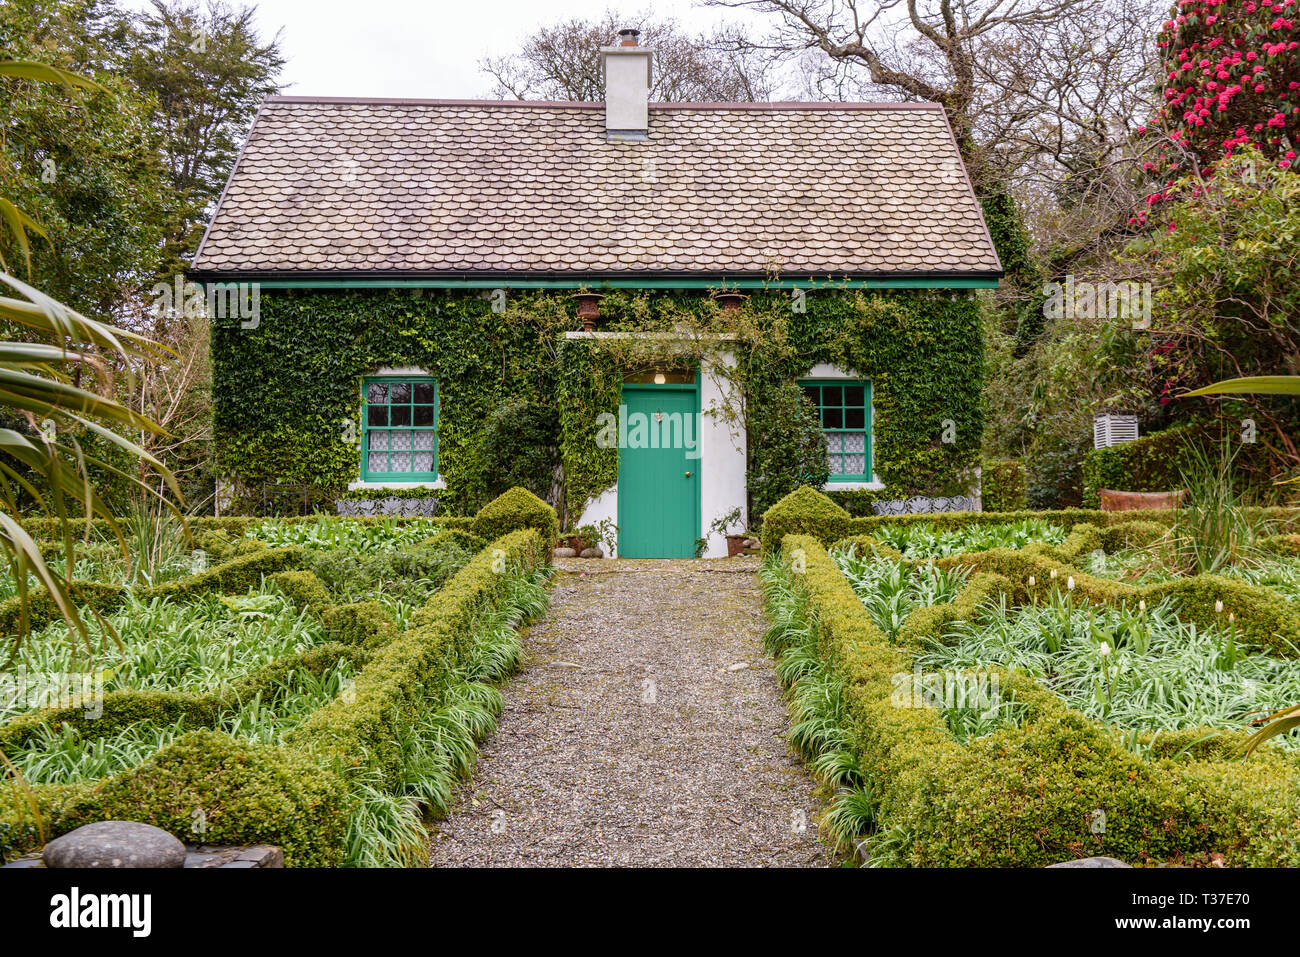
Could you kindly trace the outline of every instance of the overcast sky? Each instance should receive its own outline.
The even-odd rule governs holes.
[[[480,58],[515,52],[523,38],[538,26],[574,17],[596,16],[607,8],[629,11],[651,9],[658,15],[672,14],[694,29],[705,29],[718,22],[752,19],[739,12],[697,7],[689,0],[643,0],[624,4],[605,0],[257,0],[258,20],[264,37],[283,29],[281,44],[288,61],[282,76],[286,94],[447,98],[479,98],[489,95],[492,82],[477,69]],[[147,0],[128,0],[130,7],[148,7]]]

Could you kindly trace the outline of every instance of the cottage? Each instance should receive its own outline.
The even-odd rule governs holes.
[[[879,509],[931,508],[938,497],[976,496],[983,348],[975,290],[995,287],[1002,270],[943,111],[931,103],[647,103],[652,54],[630,30],[599,52],[608,82],[606,103],[269,97],[260,111],[189,272],[196,283],[245,290],[233,300],[257,303],[256,315],[212,315],[216,456],[228,496],[259,496],[263,487],[296,483],[329,495],[432,489],[447,509],[473,508],[493,490],[497,467],[484,457],[484,427],[505,404],[531,404],[556,410],[560,461],[552,496],[573,525],[609,522],[624,557],[662,557],[725,553],[724,531],[735,530],[807,469],[786,457],[778,414],[796,382],[818,410],[827,450],[830,490]]]

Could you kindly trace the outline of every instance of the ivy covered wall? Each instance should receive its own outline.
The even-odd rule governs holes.
[[[212,320],[217,471],[245,491],[245,504],[259,497],[262,483],[305,483],[329,497],[357,478],[359,448],[347,440],[360,435],[360,379],[382,367],[420,366],[440,380],[439,469],[449,486],[439,512],[470,512],[488,499],[489,474],[482,452],[482,424],[501,401],[519,399],[557,406],[563,431],[562,450],[571,514],[617,479],[617,450],[596,447],[597,413],[616,410],[623,371],[631,364],[655,364],[654,349],[671,349],[678,359],[690,358],[691,349],[563,337],[580,326],[571,292],[510,292],[504,312],[494,312],[490,292],[430,290],[263,290],[257,328],[243,329],[236,318]],[[982,425],[983,340],[975,301],[969,293],[924,290],[882,291],[832,289],[807,292],[800,301],[788,291],[755,291],[737,313],[723,313],[707,293],[609,291],[601,303],[602,331],[674,331],[695,340],[694,352],[706,352],[716,335],[729,336],[742,395],[761,396],[778,381],[800,377],[819,362],[853,369],[873,382],[875,469],[893,495],[950,492],[959,473],[977,463]],[[751,462],[764,450],[751,446]]]

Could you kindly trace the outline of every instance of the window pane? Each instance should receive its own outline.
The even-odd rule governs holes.
[[[434,415],[433,406],[415,406],[413,422],[414,426],[424,426],[431,427],[434,423]]]
[[[368,388],[367,393],[367,401],[371,404],[384,404],[388,402],[388,386],[378,383],[371,383]]]
[[[369,405],[367,412],[367,419],[369,426],[376,427],[388,426],[388,417],[389,407],[385,405]]]
[[[421,450],[432,450],[434,446],[435,433],[431,431],[418,431],[414,433],[415,441],[414,449]]]
[[[824,406],[839,406],[843,404],[843,395],[844,389],[840,386],[822,386],[822,402]]]
[[[805,394],[815,407],[820,407],[820,390],[815,386],[804,386],[803,390]]]
[[[860,475],[865,474],[865,456],[861,455],[848,455],[843,457],[843,470],[842,474]]]
[[[391,447],[394,451],[401,450],[410,450],[412,447],[412,433],[408,431],[394,431],[390,433]]]
[[[857,429],[865,428],[865,411],[861,408],[849,408],[845,410],[845,416],[844,420],[846,428]]]
[[[411,406],[392,406],[390,424],[396,427],[409,426],[411,423]]]
[[[385,431],[369,432],[368,441],[368,447],[372,450],[385,450],[389,448],[389,433]]]
[[[865,450],[865,434],[861,433],[856,434],[850,433],[842,435],[843,445],[843,451],[853,453],[863,453]]]
[[[835,407],[824,407],[822,410],[822,424],[824,428],[833,429],[843,428],[843,414],[842,409]]]
[[[410,383],[393,383],[390,387],[390,402],[395,403],[409,403],[411,399],[411,387]]]
[[[433,452],[416,452],[414,455],[414,471],[424,473],[431,473],[433,470]]]
[[[828,455],[828,461],[829,471],[831,475],[843,474],[841,467],[841,457],[837,455]]]
[[[388,457],[386,453],[375,453],[373,452],[368,455],[368,470],[373,473],[382,473],[387,471],[387,461]]]
[[[403,473],[411,471],[411,459],[409,454],[405,453],[397,454],[390,455],[390,466],[389,471],[393,473]]]
[[[416,403],[433,404],[435,396],[435,388],[433,383],[417,383],[414,387],[414,400]]]
[[[865,406],[865,388],[860,385],[844,387],[844,402],[846,406]]]

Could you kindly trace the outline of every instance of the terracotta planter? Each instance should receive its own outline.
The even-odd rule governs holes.
[[[589,547],[587,542],[580,536],[564,536],[559,539],[560,546],[573,549],[576,553],[580,554],[582,550]]]
[[[728,553],[728,557],[733,557],[743,554],[745,550],[745,543],[751,536],[747,534],[730,534],[726,536]]]
[[[1099,489],[1101,511],[1121,511],[1151,509],[1158,510],[1170,510],[1180,507],[1187,491],[1179,490],[1160,492],[1134,492]]]

